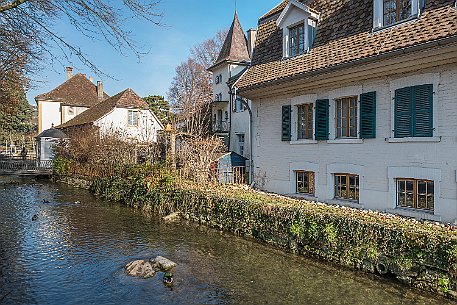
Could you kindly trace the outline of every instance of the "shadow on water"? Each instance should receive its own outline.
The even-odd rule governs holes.
[[[280,251],[256,242],[186,222],[166,223],[152,215],[115,204],[96,200],[88,192],[54,184],[29,180],[13,185],[10,180],[0,177],[0,303],[41,304],[121,304],[125,303],[144,304],[451,304],[451,302],[418,293],[407,288],[373,276],[337,268],[331,265]],[[124,274],[123,266],[131,260],[150,258],[159,255],[165,256],[178,263],[174,271],[174,284],[172,290],[162,284],[163,273],[159,273],[153,278],[145,280],[128,277]]]

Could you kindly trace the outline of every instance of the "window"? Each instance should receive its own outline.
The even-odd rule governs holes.
[[[335,198],[338,199],[349,200],[358,202],[359,198],[359,176],[354,174],[334,174],[335,190]]]
[[[222,101],[222,93],[218,93],[220,94],[216,94],[215,97],[215,101]]]
[[[128,125],[131,126],[138,126],[138,111],[134,110],[128,110]]]
[[[305,51],[305,43],[304,24],[302,23],[300,24],[290,28],[289,31],[289,56],[291,57],[299,55],[304,53]]]
[[[396,23],[403,20],[407,19],[412,16],[412,0],[383,0],[383,25],[386,26]]]
[[[335,116],[336,138],[357,137],[357,111],[358,113],[357,104],[357,97],[353,96],[351,97],[346,97],[340,98],[335,100],[335,106],[336,112]]]
[[[244,105],[242,103],[239,99],[236,99],[235,102],[235,112],[243,112],[245,109]]]
[[[225,111],[224,116],[225,114],[225,120],[228,121],[229,117],[228,111]]]
[[[313,139],[313,104],[309,103],[307,104],[299,105],[297,106],[298,110],[297,131],[297,139]]]
[[[314,193],[315,177],[314,172],[308,171],[295,171],[296,177],[296,193],[306,194],[310,195],[314,195]]]
[[[218,84],[222,82],[222,75],[220,74],[216,76],[215,79],[215,83]]]
[[[308,49],[312,48],[313,46],[316,35],[317,29],[317,21],[313,19],[308,19]]]
[[[245,135],[243,134],[239,134],[236,136],[238,136],[239,152],[239,154],[243,156],[244,155],[244,151]]]
[[[68,108],[67,114],[68,112],[68,115],[74,115],[74,107],[70,106]]]
[[[402,207],[406,207],[434,211],[434,182],[430,180],[426,180],[403,178],[399,178],[397,181],[397,206]]]
[[[429,84],[416,86],[408,87],[395,90],[395,118],[394,137],[396,138],[413,137],[433,137],[433,85]]]

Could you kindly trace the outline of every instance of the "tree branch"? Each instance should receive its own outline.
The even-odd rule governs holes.
[[[16,8],[22,4],[31,0],[15,0],[11,2],[0,6],[0,13]]]

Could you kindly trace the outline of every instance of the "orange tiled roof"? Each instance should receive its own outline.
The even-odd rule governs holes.
[[[286,59],[282,59],[282,30],[276,26],[276,21],[286,5],[286,0],[262,17],[259,21],[258,35],[251,68],[238,80],[237,87],[242,91],[260,85],[298,75],[303,75],[323,69],[401,49],[457,35],[457,10],[454,6],[454,0],[427,0],[423,12],[419,18],[388,28],[374,32],[372,31],[373,17],[373,0],[329,0],[301,1],[320,13],[315,43],[309,53]]]
[[[76,106],[91,107],[97,104],[102,100],[98,98],[97,91],[97,86],[87,79],[85,75],[78,73],[54,89],[47,93],[42,94],[37,96],[34,100],[52,100],[59,101],[67,105],[72,106]],[[108,96],[105,92],[103,99],[109,98],[109,94]]]

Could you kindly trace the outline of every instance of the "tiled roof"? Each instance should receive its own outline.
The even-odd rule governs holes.
[[[309,53],[288,59],[282,59],[282,31],[276,25],[276,21],[286,5],[286,0],[260,19],[256,44],[252,65],[236,85],[242,91],[260,85],[298,75],[305,75],[309,73],[315,73],[322,69],[333,67],[357,60],[372,57],[397,50],[447,38],[453,36],[457,36],[457,9],[453,6],[454,0],[427,0],[423,12],[419,18],[378,31],[372,32],[373,16],[373,0],[322,0],[308,1],[300,0],[320,13],[315,43]]]
[[[59,128],[66,128],[86,124],[93,123],[112,111],[115,108],[123,108],[144,109],[148,109],[147,103],[143,100],[131,89],[127,89],[105,100],[83,112],[67,122],[56,127]]]
[[[234,19],[220,52],[215,64],[213,67],[224,61],[236,61],[234,62],[250,61],[247,38],[246,37],[240,23],[236,12],[235,11]]]
[[[97,86],[87,79],[85,75],[78,73],[54,89],[47,93],[42,94],[37,96],[34,100],[51,100],[60,101],[65,104],[71,106],[76,106],[91,107],[97,104],[101,101],[98,97],[97,92]],[[109,97],[105,92],[103,100]]]

